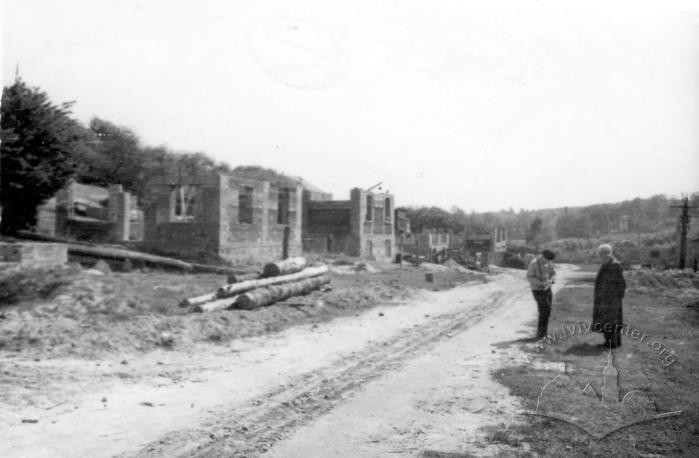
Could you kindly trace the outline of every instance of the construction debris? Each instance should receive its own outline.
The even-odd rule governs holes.
[[[306,265],[306,259],[303,257],[294,257],[296,258],[291,258],[281,261],[266,264],[263,270],[262,277],[265,278],[273,277],[295,273],[301,271]]]

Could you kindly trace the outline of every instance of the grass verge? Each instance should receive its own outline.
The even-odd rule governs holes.
[[[699,332],[699,307],[691,301],[658,293],[628,292],[624,302],[624,316],[628,331],[622,338],[623,346],[613,351],[611,369],[609,362],[609,351],[598,346],[603,340],[602,334],[586,331],[591,319],[593,284],[588,274],[556,294],[549,329],[552,340],[539,347],[535,342],[517,341],[503,344],[519,346],[525,356],[520,365],[503,368],[492,375],[521,399],[524,409],[548,416],[522,415],[505,430],[492,430],[491,441],[504,445],[516,454],[554,456],[699,456],[699,397],[695,394],[699,382],[699,348],[697,344]],[[681,411],[681,415],[651,420],[653,415]],[[565,373],[560,372],[561,364],[565,364]],[[628,425],[644,418],[648,420]]]

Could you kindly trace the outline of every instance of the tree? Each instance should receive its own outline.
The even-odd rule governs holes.
[[[532,222],[527,232],[526,237],[526,241],[528,245],[534,245],[537,249],[541,242],[541,236],[543,223],[542,219],[537,216]]]
[[[12,86],[3,88],[0,116],[0,137],[2,142],[0,146],[0,201],[2,205],[2,219],[0,225],[0,231],[5,234],[10,234],[32,227],[36,222],[36,207],[57,192],[73,174],[75,168],[74,153],[85,148],[85,132],[83,127],[69,116],[72,103],[53,104],[46,93],[37,88],[29,88],[19,77]]]
[[[92,148],[85,150],[80,160],[80,167],[77,173],[77,179],[82,182],[106,187],[112,184],[122,184],[124,188],[141,196],[146,178],[146,171],[144,165],[146,158],[142,152],[138,137],[131,130],[116,125],[108,121],[95,117],[90,121],[89,132],[91,139]]]

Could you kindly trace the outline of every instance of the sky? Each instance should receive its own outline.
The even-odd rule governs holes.
[[[76,101],[72,115],[86,124],[94,115],[133,130],[146,146],[166,145],[177,152],[203,152],[232,166],[257,164],[301,177],[345,200],[352,187],[368,188],[377,183],[396,195],[397,205],[433,205],[479,211],[547,208],[619,201],[658,194],[677,195],[699,191],[699,1],[628,2],[377,0],[242,0],[238,1],[130,0],[1,0],[3,86],[13,83],[17,67],[22,80],[47,92],[54,102]]]

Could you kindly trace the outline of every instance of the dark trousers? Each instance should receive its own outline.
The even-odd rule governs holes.
[[[536,301],[538,308],[538,323],[537,338],[544,338],[547,334],[548,323],[551,311],[553,297],[551,289],[543,290],[541,291],[531,290]]]
[[[616,348],[621,346],[621,329],[620,327],[616,329],[609,332],[603,332],[605,339],[605,344],[604,344],[606,348]]]

